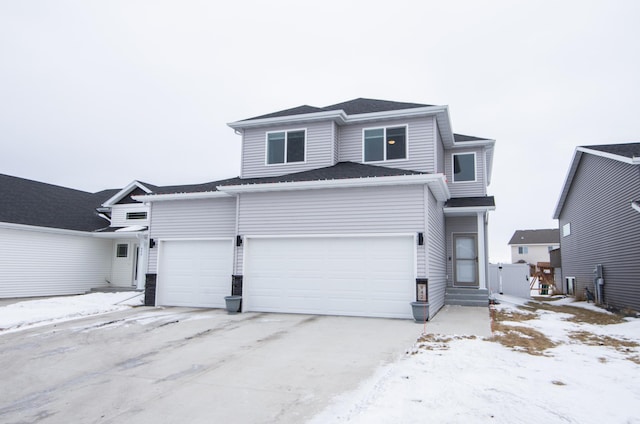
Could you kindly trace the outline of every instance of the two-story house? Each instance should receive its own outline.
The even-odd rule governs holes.
[[[560,247],[560,236],[559,229],[535,229],[533,230],[516,230],[508,243],[510,247],[512,263],[527,263],[532,265],[535,272],[535,266],[539,263],[544,263],[548,265],[550,262],[550,252]]]
[[[410,302],[416,300],[417,282],[426,283],[431,317],[445,304],[445,290],[457,288],[480,294],[487,305],[487,213],[494,209],[494,198],[486,195],[492,168],[494,140],[453,134],[447,107],[366,99],[357,99],[325,107],[304,106],[230,123],[242,143],[241,176],[232,179],[185,186],[159,187],[150,194],[132,197],[151,206],[150,248],[147,298],[155,290],[155,305],[224,307],[224,296],[242,293],[243,311],[256,311],[411,318]]]
[[[153,187],[135,181],[120,190],[108,190],[92,193],[11,176],[0,174],[0,259],[0,298],[79,294],[92,289],[108,287],[118,289],[144,288],[148,243],[149,207],[132,199],[130,195],[149,193]]]

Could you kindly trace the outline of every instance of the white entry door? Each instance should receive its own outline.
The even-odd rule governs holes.
[[[225,306],[224,297],[231,294],[231,280],[233,261],[233,245],[232,240],[189,240],[185,241],[160,241],[156,305],[175,306],[206,307],[221,308]]]
[[[303,237],[263,238],[248,238],[245,247],[245,263],[243,303],[245,311],[257,311],[404,318],[412,318],[410,302],[415,300],[415,249],[413,236],[319,237]]]

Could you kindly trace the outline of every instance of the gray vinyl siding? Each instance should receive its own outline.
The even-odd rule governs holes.
[[[436,160],[435,173],[445,173],[444,151],[445,151],[440,134],[439,130],[435,131],[436,141],[435,139],[436,151]]]
[[[385,121],[364,123],[342,126],[340,130],[339,151],[340,151],[339,160],[363,163],[363,129],[399,126],[406,125],[408,140],[408,160],[396,160],[385,162],[372,162],[370,164],[424,172],[432,172],[435,168],[434,158],[435,134],[435,119],[431,117],[426,118],[396,119]]]
[[[244,178],[250,178],[276,176],[330,166],[334,165],[334,155],[332,143],[334,136],[334,122],[329,121],[325,122],[292,124],[287,126],[281,126],[257,129],[245,129],[243,136],[242,161],[241,175]],[[271,165],[266,165],[266,132],[294,130],[306,129],[306,144],[305,149],[306,161],[285,164]]]
[[[596,264],[603,264],[605,303],[618,308],[629,307],[640,311],[640,214],[630,206],[631,201],[640,199],[640,167],[584,153],[582,156],[559,218],[560,229],[569,222],[571,227],[571,234],[560,239],[563,277],[576,277],[576,295],[583,296],[585,286],[593,287],[593,270]]]
[[[235,237],[236,203],[236,198],[222,198],[220,199],[186,200],[155,202],[153,206],[153,212],[151,218],[150,237],[157,240],[166,239],[213,238]],[[148,273],[157,273],[157,260],[158,246],[149,250]]]
[[[338,162],[339,162],[339,151],[340,147],[339,144],[340,128],[336,123],[332,123],[333,139],[332,138],[333,148],[333,160],[334,164]]]
[[[444,151],[445,174],[446,174],[449,189],[452,197],[465,197],[486,196],[486,176],[485,153],[482,147],[476,148],[454,149],[448,149]],[[452,154],[462,154],[465,153],[476,153],[476,182],[453,182]]]
[[[477,234],[477,216],[472,216],[455,217],[451,216],[446,218],[446,258],[447,286],[452,287],[453,283],[453,234],[458,233],[470,233]]]
[[[242,194],[239,222],[239,234],[247,235],[341,234],[417,233],[425,230],[424,196],[423,186],[403,186],[363,188],[321,189],[315,190]],[[417,255],[417,272],[424,274],[426,267],[424,255]]]
[[[80,294],[84,293],[92,288],[105,286],[111,272],[112,240],[95,238],[88,235],[75,235],[0,228],[0,294],[0,298]]]
[[[441,309],[444,304],[446,281],[446,251],[445,220],[443,212],[443,203],[436,200],[430,191],[426,190],[428,197],[428,227],[426,244],[428,252],[428,258],[429,300],[430,305],[429,312],[431,318]]]

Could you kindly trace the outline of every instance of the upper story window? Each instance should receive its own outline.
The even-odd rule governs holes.
[[[526,246],[519,246],[518,249],[518,254],[528,254],[528,247]]]
[[[406,135],[407,131],[406,125],[401,127],[377,128],[364,130],[363,151],[363,162],[368,162],[394,160],[407,158],[407,139]]]
[[[279,164],[295,162],[305,162],[305,130],[296,130],[294,131],[289,131],[271,132],[267,133],[267,164]]]
[[[127,212],[126,215],[126,219],[129,220],[143,220],[147,218],[147,212],[143,212],[145,211],[141,212]]]
[[[453,159],[453,182],[476,182],[476,157],[475,153],[464,153],[462,154],[453,154],[452,161]]]

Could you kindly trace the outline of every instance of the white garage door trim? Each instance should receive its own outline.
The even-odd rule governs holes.
[[[244,257],[243,310],[252,311],[402,318],[412,318],[410,302],[415,300],[415,280],[417,272],[416,235],[412,234],[299,235],[287,236],[245,236]]]
[[[216,238],[192,239],[159,239],[158,244],[158,272],[156,288],[156,306],[179,306],[221,308],[225,307],[224,296],[231,295],[231,277],[233,270],[234,244],[232,238]]]

